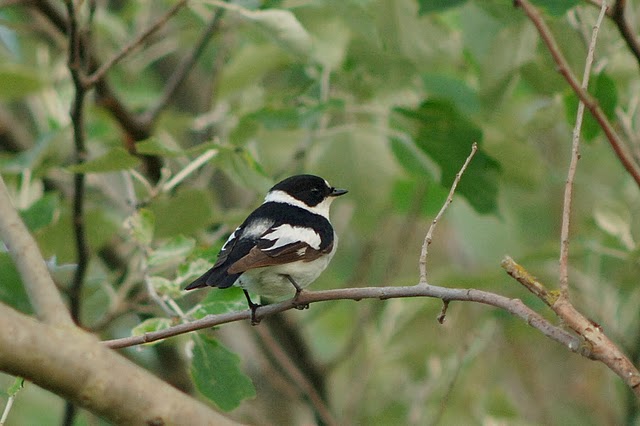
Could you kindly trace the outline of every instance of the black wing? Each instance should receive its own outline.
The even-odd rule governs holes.
[[[247,270],[294,262],[299,260],[308,261],[315,260],[323,254],[331,252],[333,245],[333,229],[330,224],[325,218],[294,206],[277,203],[265,203],[253,212],[237,230],[232,234],[219,253],[217,261],[212,268],[186,287],[186,291],[207,286],[222,288],[231,287],[241,274]],[[270,233],[283,224],[302,228],[313,229],[318,239],[312,244],[306,241],[296,241],[289,235],[284,242],[268,238]]]

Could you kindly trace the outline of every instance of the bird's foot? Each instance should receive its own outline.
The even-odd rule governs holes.
[[[258,325],[261,321],[261,319],[256,317],[256,312],[258,308],[264,306],[260,304],[256,304],[252,303],[249,307],[251,311],[251,325],[253,326]]]
[[[294,305],[296,309],[301,310],[308,309],[310,304],[306,303],[301,303],[298,301],[300,294],[302,294],[304,290],[300,287],[292,277],[286,274],[286,278],[289,280],[296,290],[295,296],[294,296],[292,300]]]
[[[301,289],[302,290],[296,291],[295,295],[292,300],[295,308],[299,310],[309,309],[309,304],[300,302],[299,299],[300,295],[305,291]]]
[[[250,308],[251,312],[251,325],[258,325],[260,322],[262,320],[256,317],[256,312],[259,307],[263,306],[264,305],[254,303],[251,299],[249,294],[244,288],[243,291],[247,300],[249,308]]]

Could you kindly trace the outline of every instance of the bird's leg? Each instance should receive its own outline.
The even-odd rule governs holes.
[[[301,304],[297,302],[299,295],[304,291],[289,274],[284,276],[289,280],[296,290],[295,297],[294,295],[293,301],[295,305],[296,309],[302,310],[307,309],[308,309],[309,305],[310,304]]]
[[[251,311],[251,325],[256,325],[260,323],[260,320],[256,318],[256,312],[257,308],[262,306],[261,304],[257,304],[252,301],[249,294],[244,288],[243,291],[247,300],[249,307]]]

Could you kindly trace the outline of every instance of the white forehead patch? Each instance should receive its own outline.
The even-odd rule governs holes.
[[[327,197],[322,202],[315,206],[311,207],[302,201],[297,199],[285,192],[280,190],[276,190],[274,191],[270,191],[265,198],[265,202],[272,202],[283,203],[299,207],[320,215],[328,219],[329,217],[329,207],[334,198],[335,197]]]
[[[274,228],[261,238],[272,241],[275,241],[274,245],[268,248],[267,250],[276,249],[291,244],[297,243],[301,241],[306,243],[314,249],[319,250],[321,243],[321,239],[318,233],[311,228],[290,226],[292,225],[284,224]]]

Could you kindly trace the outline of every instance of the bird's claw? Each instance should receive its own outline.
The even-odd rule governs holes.
[[[308,309],[310,304],[306,303],[302,303],[298,301],[299,297],[304,291],[303,289],[296,289],[296,291],[295,295],[292,300],[292,301],[294,305],[295,309],[300,310]]]

